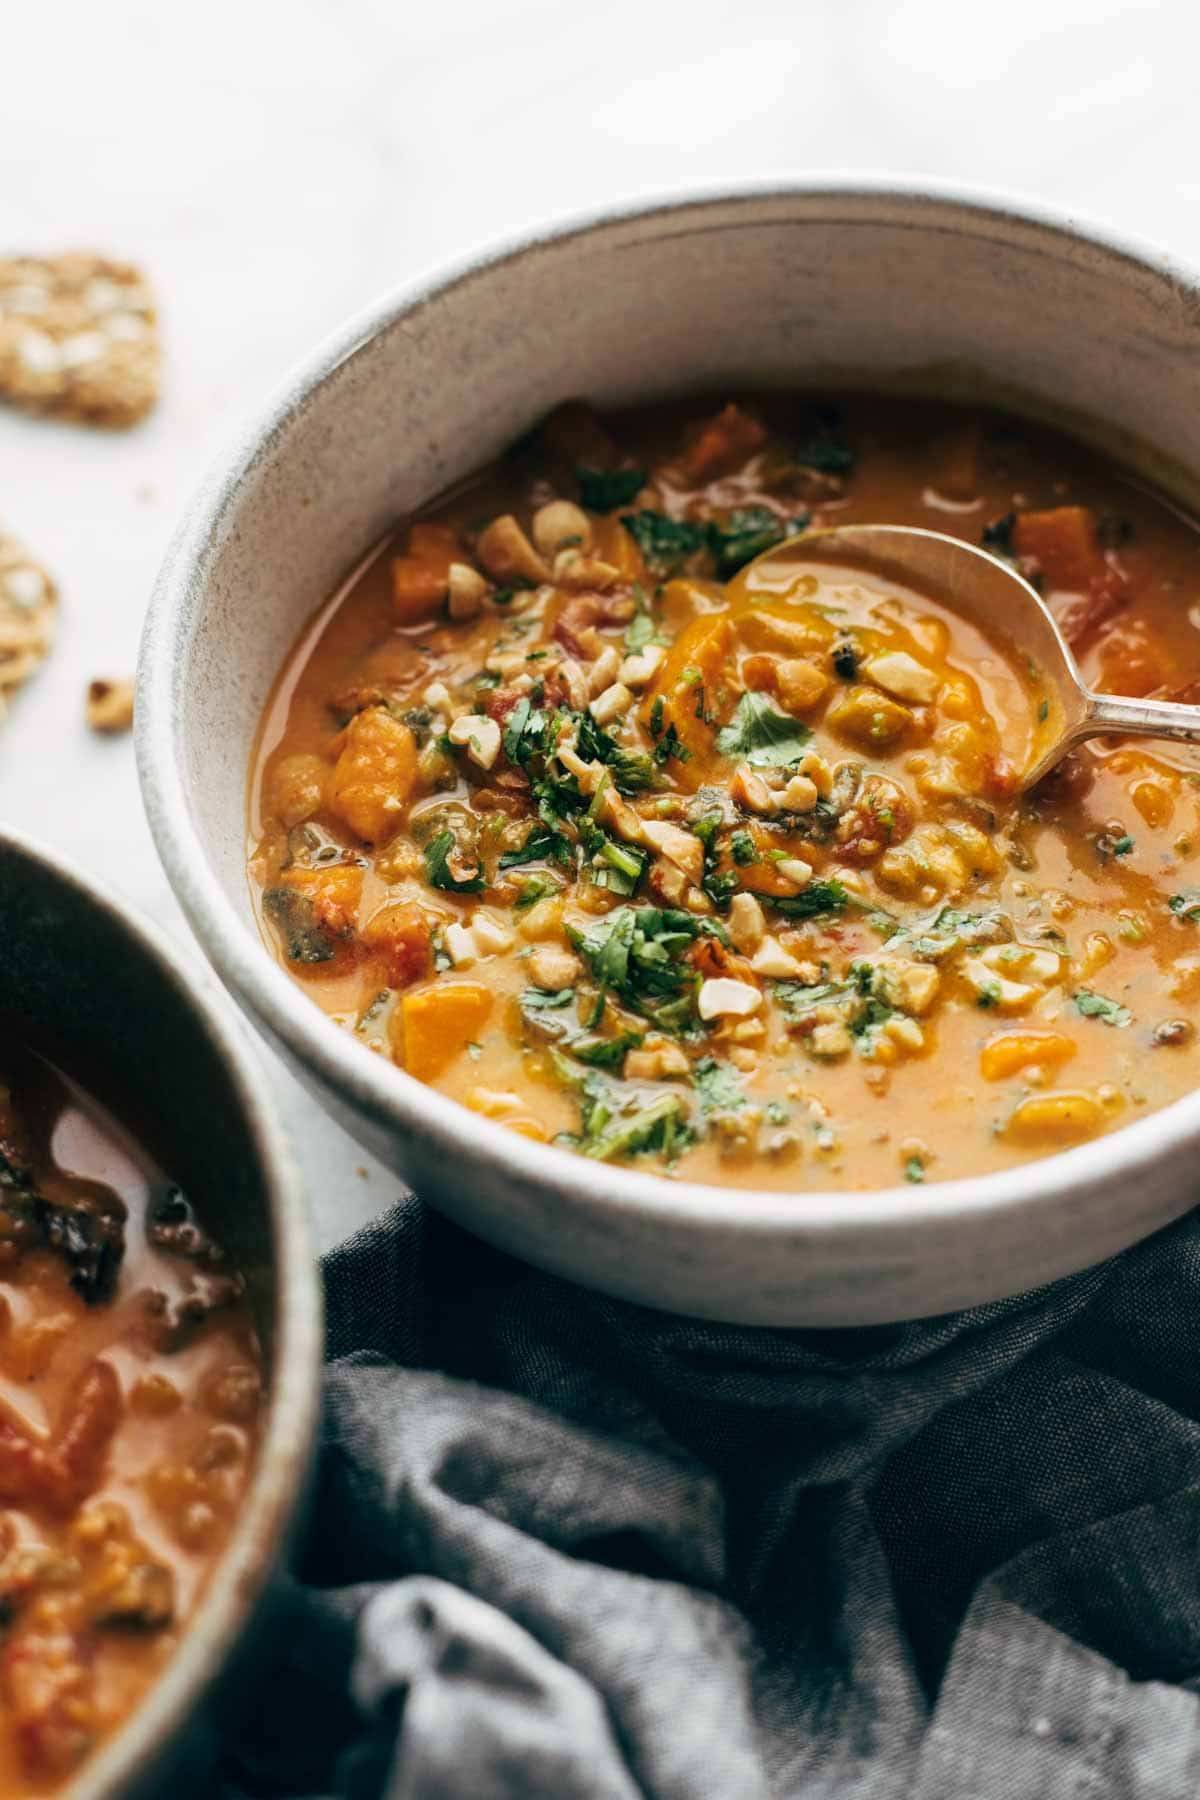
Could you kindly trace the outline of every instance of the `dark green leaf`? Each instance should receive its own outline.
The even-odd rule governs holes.
[[[600,513],[609,513],[632,502],[646,484],[648,472],[642,467],[630,467],[611,470],[601,470],[580,465],[576,471],[582,503],[589,510]]]
[[[479,872],[467,877],[455,877],[449,866],[449,858],[457,850],[456,841],[453,834],[448,828],[434,836],[424,848],[423,853],[427,877],[432,886],[445,890],[460,893],[477,893],[483,891],[486,885],[483,875]]]
[[[1133,1016],[1129,1009],[1108,997],[1090,990],[1080,989],[1073,996],[1078,1011],[1085,1017],[1096,1018],[1109,1025],[1119,1028],[1127,1027],[1132,1021]]]
[[[693,1070],[693,1082],[701,1112],[705,1118],[715,1113],[726,1113],[737,1110],[745,1104],[745,1097],[739,1076],[730,1065],[708,1056],[695,1064]]]
[[[718,577],[726,580],[755,557],[804,530],[810,520],[807,512],[791,519],[781,519],[767,507],[755,506],[733,510],[723,522],[711,521],[707,527],[708,545],[715,559]]]
[[[610,1038],[581,1038],[566,1046],[567,1054],[586,1065],[594,1067],[620,1067],[629,1050],[639,1047],[643,1041],[643,1034],[635,1032],[625,1032]]]
[[[657,574],[665,576],[676,573],[691,556],[706,546],[705,528],[686,521],[676,521],[657,511],[644,510],[621,516],[621,523],[634,539],[649,567]]]
[[[835,914],[844,910],[848,904],[850,897],[844,885],[835,879],[814,881],[796,895],[783,898],[772,898],[770,903],[787,917],[798,919],[809,919],[827,914]]]
[[[506,852],[499,859],[499,868],[506,869],[538,861],[555,861],[566,864],[572,860],[572,847],[570,841],[558,831],[539,822],[532,825],[523,846]]]
[[[669,1154],[669,1142],[672,1123],[681,1123],[683,1116],[682,1102],[676,1095],[666,1095],[584,1146],[584,1154],[593,1159],[610,1161],[646,1150],[658,1148]]]

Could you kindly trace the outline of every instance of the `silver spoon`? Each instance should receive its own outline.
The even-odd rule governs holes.
[[[1142,736],[1200,744],[1200,706],[1095,693],[1085,686],[1072,654],[1044,600],[1017,571],[988,552],[941,533],[914,527],[886,525],[850,525],[807,533],[763,553],[738,574],[737,581],[756,588],[767,586],[787,579],[789,567],[819,564],[901,583],[971,621],[1001,650],[1006,643],[1027,660],[1043,685],[1044,706],[1035,725],[1028,759],[1018,781],[1025,791],[1048,774],[1074,746],[1104,734]]]

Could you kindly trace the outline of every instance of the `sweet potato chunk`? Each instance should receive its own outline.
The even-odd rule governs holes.
[[[1077,1046],[1074,1040],[1065,1034],[1048,1030],[1022,1029],[997,1034],[988,1040],[980,1053],[980,1069],[985,1079],[994,1081],[1008,1078],[1031,1066],[1046,1068],[1057,1067],[1075,1055]]]
[[[1098,540],[1094,517],[1089,508],[1078,506],[1067,506],[1039,512],[1025,512],[1017,516],[1013,532],[1013,543],[1019,557],[1035,560],[1048,592],[1088,593],[1094,581],[1104,578],[1108,568]]]
[[[435,523],[417,523],[410,529],[406,553],[393,560],[391,567],[393,610],[399,624],[414,624],[431,617],[447,594],[450,564],[461,556],[457,533],[450,527]]]
[[[385,971],[388,985],[394,987],[406,987],[428,974],[431,960],[429,923],[419,908],[411,905],[391,904],[375,914],[364,928],[360,937],[365,947],[379,957]]]
[[[767,433],[763,424],[731,403],[703,426],[680,460],[680,471],[692,486],[701,486],[730,473],[766,443]]]
[[[657,725],[660,739],[673,727],[677,739],[690,753],[693,760],[683,765],[677,777],[682,781],[702,779],[699,762],[711,752],[713,744],[712,718],[723,718],[728,708],[728,686],[735,629],[728,615],[708,615],[697,617],[680,633],[642,703],[642,717],[652,728]]]
[[[451,982],[406,995],[392,1018],[393,1046],[408,1072],[420,1080],[432,1082],[463,1052],[467,1044],[478,1039],[492,1008],[492,996],[484,986],[469,982]]]
[[[381,843],[393,834],[410,795],[417,771],[417,750],[411,730],[381,707],[372,707],[356,715],[345,730],[342,749],[334,769],[329,792],[328,807],[360,837],[371,843]]]

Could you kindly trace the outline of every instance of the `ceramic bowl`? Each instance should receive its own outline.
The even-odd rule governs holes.
[[[69,1789],[70,1800],[114,1800],[194,1790],[188,1783],[222,1724],[222,1696],[263,1644],[271,1590],[303,1494],[319,1403],[322,1302],[298,1184],[269,1106],[248,1033],[203,965],[189,964],[117,900],[24,839],[0,831],[0,904],[4,949],[0,962],[0,1014],[27,1021],[57,1060],[135,1125],[142,1120],[163,1163],[199,1201],[205,1217],[245,1274],[268,1364],[269,1401],[259,1459],[232,1536],[171,1662],[123,1727],[90,1759]]]
[[[1196,502],[1200,417],[1192,392],[1200,342],[1200,295],[1195,280],[1148,251],[1034,208],[943,191],[853,180],[737,189],[575,219],[400,289],[325,343],[227,453],[183,522],[156,587],[143,645],[137,706],[140,769],[150,821],[174,889],[223,979],[335,1115],[434,1204],[520,1256],[602,1289],[670,1309],[738,1322],[843,1325],[926,1315],[1017,1292],[1100,1260],[1184,1211],[1191,1201],[1200,1101],[1190,1098],[1099,1141],[1005,1174],[876,1192],[775,1194],[706,1188],[597,1164],[522,1140],[397,1071],[328,1022],[259,941],[245,873],[247,768],[263,702],[302,625],[388,523],[492,456],[561,398],[583,393],[609,404],[692,388],[853,383],[984,398],[1046,416],[1133,459],[1186,505]]]

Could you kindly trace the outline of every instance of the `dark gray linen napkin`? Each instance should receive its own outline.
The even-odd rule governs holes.
[[[247,1718],[227,1758],[225,1795],[404,1800],[742,1800],[1193,1800],[1200,1791],[1200,1220],[1194,1215],[1102,1268],[1003,1304],[920,1323],[851,1332],[749,1331],[672,1318],[585,1292],[490,1250],[408,1199],[326,1259],[330,1357],[315,1505],[271,1667],[248,1698]]]

